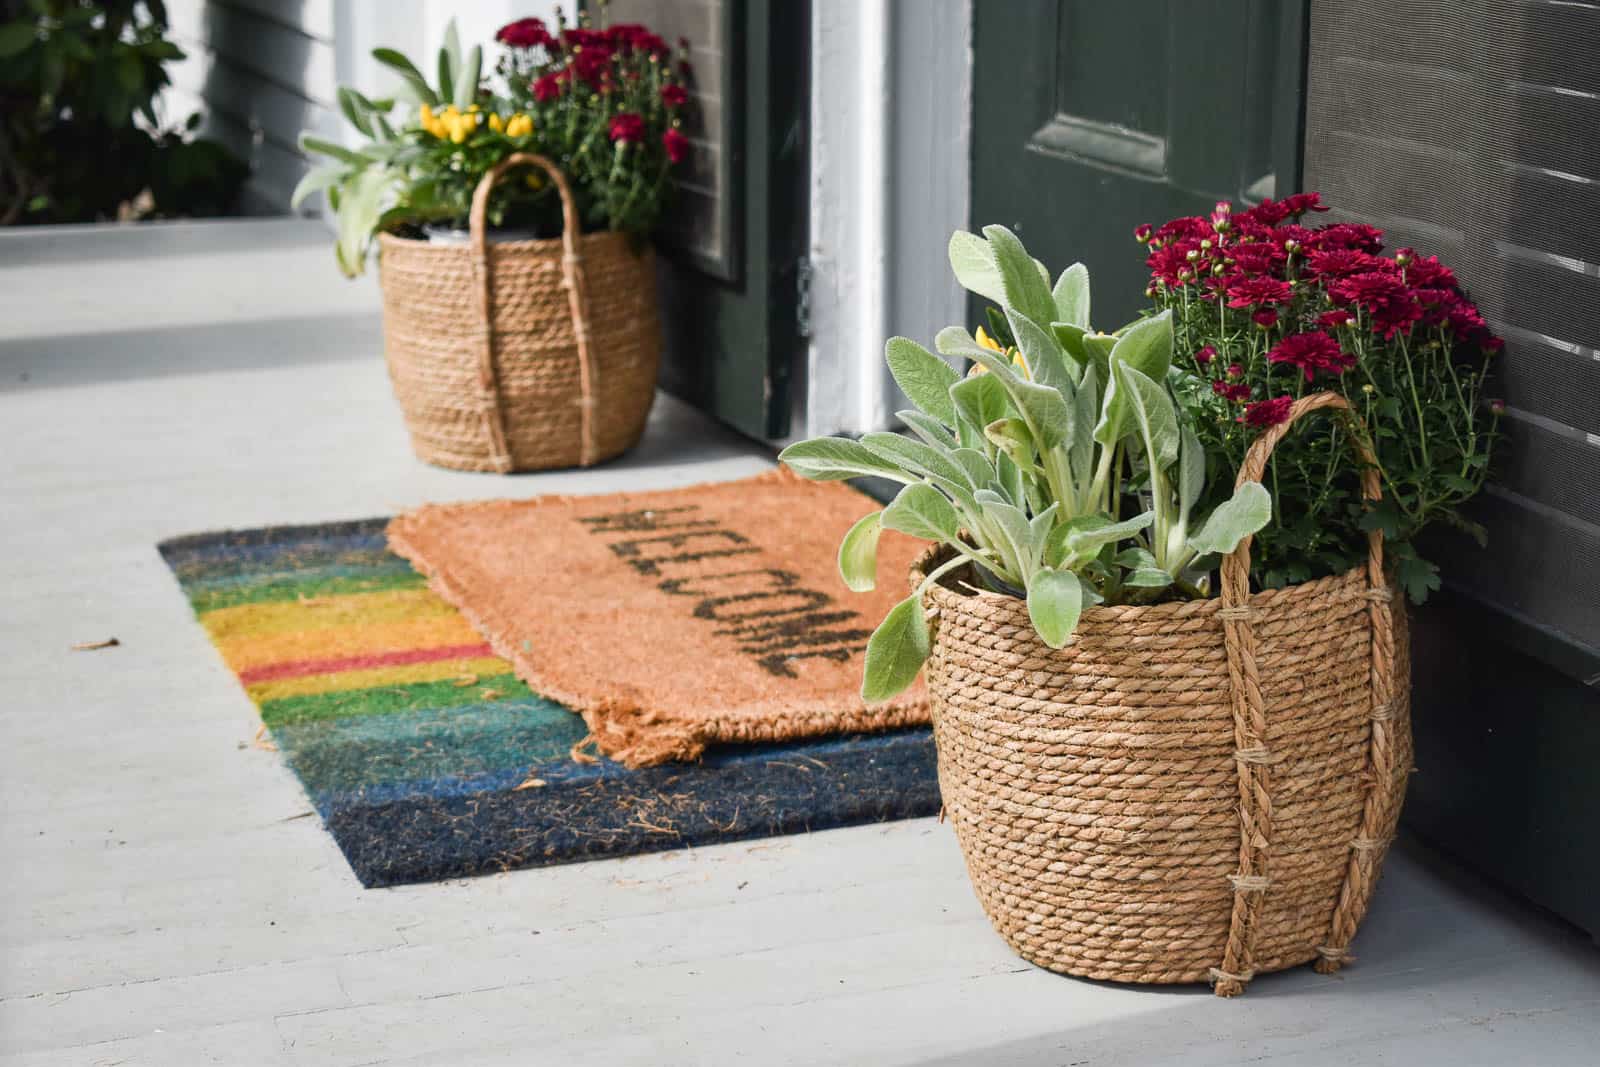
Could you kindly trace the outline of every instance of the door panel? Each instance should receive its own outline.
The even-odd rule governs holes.
[[[696,154],[682,179],[675,214],[657,238],[666,347],[660,384],[665,388],[752,437],[781,437],[789,431],[791,370],[802,349],[795,318],[796,268],[806,248],[807,158],[805,133],[810,5],[804,0],[610,0],[608,16],[612,22],[644,22],[670,38],[687,37],[695,70],[692,116],[685,123]]]
[[[1305,25],[1303,4],[1273,0],[1217,0],[1204,4],[1160,0],[1114,5],[1092,0],[1015,0],[975,4],[973,225],[1002,223],[1015,229],[1035,255],[1057,270],[1076,259],[1089,265],[1094,278],[1096,325],[1109,330],[1131,318],[1142,304],[1146,274],[1131,232],[1138,223],[1209,211],[1217,199],[1251,202],[1294,189],[1298,184]]]

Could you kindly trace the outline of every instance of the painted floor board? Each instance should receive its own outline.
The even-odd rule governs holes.
[[[375,287],[336,278],[323,229],[284,221],[0,234],[0,692],[0,1063],[7,1067],[100,1064],[468,1065],[551,1063],[1189,1064],[1593,1064],[1600,1041],[1600,954],[1591,943],[1407,841],[1392,856],[1350,971],[1329,979],[1304,969],[1258,979],[1245,998],[1220,1003],[1201,989],[1130,989],[1051,976],[1013,958],[978,909],[948,826],[925,820],[389,890],[362,891],[276,754],[253,746],[254,712],[214,654],[153,548],[158,539],[201,530],[370,517],[431,500],[664,487],[756,474],[771,455],[663,397],[639,450],[599,469],[507,478],[433,470],[411,459],[381,361]],[[69,652],[71,643],[114,636],[123,644],[101,652]]]

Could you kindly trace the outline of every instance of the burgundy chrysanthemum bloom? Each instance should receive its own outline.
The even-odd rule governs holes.
[[[1249,399],[1250,393],[1250,386],[1243,383],[1233,384],[1220,380],[1215,380],[1212,384],[1213,392],[1231,402],[1241,403]]]
[[[1318,316],[1317,321],[1318,325],[1324,329],[1335,329],[1347,326],[1354,322],[1354,316],[1346,309],[1333,309]]]
[[[1308,274],[1326,279],[1342,277],[1358,273],[1379,272],[1395,269],[1392,262],[1363,251],[1339,247],[1329,248],[1313,246],[1307,258],[1306,269]]]
[[[1248,404],[1241,419],[1248,427],[1265,428],[1281,424],[1288,419],[1293,400],[1289,394]]]
[[[1269,329],[1277,325],[1279,316],[1276,309],[1269,307],[1259,309],[1252,313],[1251,317],[1255,325],[1263,329]]]
[[[622,113],[615,116],[611,121],[609,129],[609,137],[614,142],[636,143],[642,140],[645,129],[645,124],[642,117],[634,113]]]
[[[1308,211],[1325,212],[1330,209],[1321,203],[1320,194],[1316,192],[1302,192],[1285,197],[1281,203],[1288,215],[1297,217]]]
[[[1404,277],[1409,284],[1420,289],[1457,289],[1457,280],[1452,270],[1441,263],[1436,256],[1418,256],[1412,249],[1402,249],[1396,259],[1405,258]]]
[[[1163,245],[1187,238],[1198,240],[1212,237],[1214,233],[1208,219],[1197,216],[1174,218],[1156,230],[1153,236],[1162,241]]]
[[[1320,227],[1315,231],[1320,247],[1354,249],[1371,253],[1377,253],[1382,249],[1383,231],[1367,225],[1351,223],[1339,223]]]
[[[531,88],[534,99],[540,103],[552,101],[560,95],[562,78],[559,73],[546,73],[533,81]]]
[[[1246,214],[1255,220],[1269,226],[1274,226],[1289,216],[1290,212],[1283,202],[1278,202],[1268,198],[1251,208]]]
[[[516,20],[501,27],[495,36],[498,42],[513,48],[530,48],[536,46],[552,47],[556,42],[541,19],[531,17]]]
[[[1215,347],[1211,345],[1206,345],[1194,353],[1193,359],[1199,366],[1205,366],[1211,363],[1215,358],[1217,354]]]
[[[1230,297],[1228,307],[1238,308],[1285,303],[1292,299],[1292,288],[1287,282],[1264,276],[1230,278],[1227,289]]]
[[[690,142],[682,132],[675,128],[669,128],[663,133],[662,142],[670,161],[674,164],[681,163],[687,157]]]
[[[1341,374],[1354,366],[1354,359],[1342,351],[1337,340],[1320,330],[1291,335],[1278,342],[1268,353],[1268,362],[1288,364],[1302,370],[1307,382],[1311,382],[1318,372]]]
[[[1135,227],[1134,234],[1135,240],[1139,243],[1143,244],[1148,243],[1151,238],[1154,229],[1150,223],[1143,223]]]
[[[688,99],[687,90],[682,86],[674,83],[670,83],[662,86],[660,95],[664,104],[670,107],[676,107],[684,105]]]
[[[1237,273],[1247,276],[1258,275],[1277,275],[1287,259],[1282,248],[1276,244],[1260,243],[1230,248],[1229,252]]]
[[[1399,299],[1407,293],[1405,285],[1396,274],[1372,271],[1338,278],[1328,284],[1327,291],[1337,304],[1356,303],[1369,308],[1381,307]]]
[[[1401,333],[1409,333],[1412,325],[1423,318],[1423,310],[1409,292],[1403,296],[1372,308],[1373,331],[1387,340]]]
[[[594,88],[603,88],[603,83],[608,80],[613,52],[604,42],[583,47],[572,57],[571,66],[577,77]]]
[[[1163,283],[1170,288],[1176,288],[1186,280],[1182,276],[1186,271],[1193,277],[1193,267],[1188,258],[1189,251],[1198,251],[1198,241],[1190,239],[1155,248],[1155,241],[1151,242],[1152,251],[1146,261],[1154,279]]]

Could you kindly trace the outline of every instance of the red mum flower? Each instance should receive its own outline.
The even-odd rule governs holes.
[[[1426,289],[1452,289],[1457,287],[1457,281],[1452,270],[1441,263],[1436,256],[1420,257],[1412,249],[1402,249],[1396,256],[1397,262],[1404,262],[1405,277],[1408,283],[1416,287]]]
[[[1401,279],[1395,274],[1372,271],[1339,278],[1328,285],[1328,292],[1335,302],[1341,304],[1355,303],[1370,308],[1382,307],[1401,298],[1407,291]]]
[[[1232,308],[1242,308],[1263,305],[1286,303],[1292,298],[1292,288],[1287,282],[1272,278],[1256,276],[1230,279],[1228,287],[1230,298],[1228,306]]]
[[[1318,325],[1325,329],[1335,329],[1346,326],[1354,322],[1354,316],[1346,309],[1334,309],[1319,315],[1317,319]]]
[[[1215,347],[1210,345],[1206,345],[1194,353],[1193,359],[1198,365],[1205,366],[1211,363],[1215,358],[1217,354]]]
[[[1354,249],[1371,253],[1376,253],[1382,249],[1383,231],[1367,225],[1350,223],[1340,223],[1320,227],[1316,232],[1319,245],[1325,248],[1343,248]]]
[[[1244,383],[1230,384],[1220,379],[1212,382],[1213,393],[1231,402],[1240,403],[1247,401],[1250,395],[1250,386]]]
[[[673,164],[681,163],[687,156],[689,149],[689,140],[682,132],[675,128],[669,128],[663,133],[662,142],[665,150],[670,160]]]
[[[622,113],[615,116],[611,121],[609,129],[609,137],[614,142],[637,143],[643,139],[645,124],[643,119],[640,115],[633,113]]]
[[[1394,264],[1370,253],[1352,249],[1315,247],[1310,253],[1307,262],[1307,270],[1309,274],[1324,278],[1336,278],[1358,273],[1377,272],[1394,269]]]
[[[1251,219],[1269,226],[1274,226],[1288,217],[1290,213],[1285,204],[1268,198],[1253,207],[1246,213]]]
[[[1278,323],[1278,313],[1276,309],[1269,307],[1264,307],[1252,313],[1251,318],[1256,325],[1263,329],[1270,329]]]
[[[552,47],[556,42],[541,19],[529,17],[517,20],[502,26],[496,34],[496,41],[514,48],[530,48],[536,46]]]
[[[1231,258],[1240,275],[1277,275],[1287,258],[1283,249],[1276,244],[1260,243],[1230,249]]]
[[[664,104],[670,107],[676,107],[684,105],[688,99],[687,90],[682,86],[674,83],[670,83],[662,86],[661,91],[661,97]]]
[[[1293,400],[1292,396],[1285,395],[1247,405],[1241,420],[1249,427],[1265,428],[1281,424],[1288,419]]]
[[[1142,223],[1135,228],[1134,233],[1135,240],[1139,243],[1144,244],[1149,242],[1151,238],[1153,229],[1150,223]]]
[[[1305,192],[1289,195],[1281,202],[1281,206],[1286,210],[1288,215],[1297,217],[1308,211],[1325,212],[1330,209],[1321,203],[1320,194],[1316,192]]]
[[[1268,353],[1268,362],[1289,364],[1302,370],[1307,382],[1311,382],[1319,371],[1339,375],[1354,366],[1354,359],[1342,351],[1337,341],[1326,333],[1317,331],[1296,334],[1282,339]]]
[[[537,102],[548,102],[560,96],[562,79],[559,73],[547,73],[534,80],[532,84],[532,94]]]

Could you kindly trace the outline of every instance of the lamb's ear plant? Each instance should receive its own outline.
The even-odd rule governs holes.
[[[931,648],[920,596],[949,572],[968,566],[986,594],[1022,597],[1039,638],[1057,649],[1069,642],[1083,610],[1098,604],[1137,604],[1208,596],[1216,562],[1270,519],[1270,497],[1258,482],[1247,483],[1205,515],[1195,513],[1206,486],[1207,456],[1167,382],[1174,340],[1170,313],[1142,319],[1108,335],[1091,328],[1089,271],[1075,263],[1054,279],[1009,230],[993,225],[980,236],[958,231],[950,242],[950,263],[961,285],[998,305],[987,330],[944,329],[935,340],[939,353],[974,365],[965,378],[942,358],[905,337],[888,340],[885,353],[890,372],[917,409],[898,413],[913,435],[869,433],[857,440],[825,436],[790,445],[779,457],[795,472],[814,481],[876,476],[904,486],[888,506],[856,523],[842,544],[838,561],[844,581],[858,592],[875,587],[878,533],[885,528],[937,542],[950,552],[911,596],[894,607],[868,642],[862,693],[869,702],[885,700],[910,686]]]

